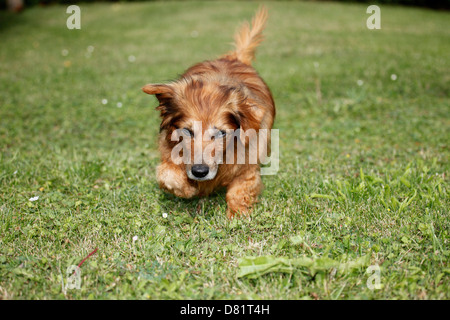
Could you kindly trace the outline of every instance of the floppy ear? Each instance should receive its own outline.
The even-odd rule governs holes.
[[[166,116],[175,112],[175,107],[173,102],[174,92],[172,87],[168,84],[146,84],[142,89],[145,93],[153,95],[158,99],[159,105],[156,109],[161,111],[161,116],[165,117]]]
[[[252,155],[257,155],[258,161],[263,161],[270,152],[270,145],[271,135],[270,128],[266,122],[268,117],[265,114],[263,106],[259,105],[258,102],[252,99],[245,99],[238,109],[234,116],[235,120],[235,123],[238,123],[239,130],[239,141],[247,148],[249,148],[249,153]]]
[[[255,105],[253,100],[249,98],[247,93],[245,87],[223,86],[221,88],[224,93],[224,96],[229,102],[228,106],[230,107],[229,121],[235,125],[240,131],[239,138],[244,145],[248,145],[248,139],[245,138],[245,132],[251,129],[258,131],[260,127],[260,118],[258,113],[258,109]]]
[[[174,92],[172,86],[168,84],[147,84],[141,89],[148,94],[155,95],[159,102],[159,106],[155,108],[161,112],[162,121],[160,125],[160,131],[167,129],[170,127],[174,119],[179,116],[179,111],[174,100]]]
[[[151,95],[155,95],[157,99],[161,102],[161,100],[168,99],[173,97],[173,91],[170,85],[164,84],[147,84],[141,89],[146,93]]]
[[[241,105],[238,114],[240,122],[240,139],[243,144],[247,146],[249,142],[249,138],[252,134],[252,132],[257,134],[260,128],[261,119],[258,115],[257,107],[255,106],[247,100],[245,104]]]

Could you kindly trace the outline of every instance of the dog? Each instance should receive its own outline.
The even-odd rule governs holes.
[[[252,66],[256,49],[263,39],[262,33],[268,16],[267,9],[261,6],[256,13],[251,23],[245,22],[235,36],[235,50],[216,59],[195,64],[182,74],[178,80],[163,84],[147,84],[142,88],[145,93],[156,96],[159,103],[158,109],[162,120],[160,125],[159,146],[162,161],[157,168],[157,178],[160,188],[181,198],[191,198],[195,196],[206,196],[221,187],[226,187],[227,218],[231,219],[236,216],[248,216],[262,190],[261,171],[260,164],[266,153],[270,151],[270,133],[275,117],[275,104],[270,89]],[[256,161],[238,161],[240,149],[245,158],[253,156]],[[254,136],[263,139],[264,143],[250,145]],[[232,154],[228,158],[228,150]]]

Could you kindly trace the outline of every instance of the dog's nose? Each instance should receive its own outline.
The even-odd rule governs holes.
[[[209,172],[209,167],[206,165],[193,165],[192,169],[191,170],[193,175],[198,178],[202,178],[206,176]]]

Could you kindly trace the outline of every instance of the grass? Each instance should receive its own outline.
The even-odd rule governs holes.
[[[250,219],[228,221],[225,215],[226,205],[223,192],[206,199],[181,200],[160,191],[155,181],[155,169],[159,157],[156,146],[159,122],[155,99],[140,92],[144,83],[169,81],[195,62],[216,57],[231,49],[232,35],[241,21],[251,18],[258,4],[249,2],[156,2],[124,4],[81,4],[82,30],[67,30],[65,6],[33,7],[18,15],[0,12],[0,231],[0,299],[450,299],[449,232],[449,115],[450,25],[449,12],[381,5],[381,30],[367,30],[365,5],[328,3],[267,2],[270,14],[265,40],[258,52],[255,66],[272,89],[277,106],[276,128],[280,131],[280,169],[277,175],[263,177],[265,189]],[[97,247],[98,251],[81,266],[81,289],[65,289],[67,268],[78,263]],[[380,288],[372,290],[366,285],[371,278],[370,266],[379,266]],[[265,269],[247,276],[243,272],[249,261]]]

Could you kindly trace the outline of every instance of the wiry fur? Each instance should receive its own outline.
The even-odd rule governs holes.
[[[266,8],[261,8],[253,20],[251,30],[248,24],[244,24],[235,37],[236,50],[218,59],[197,64],[188,69],[178,80],[167,84],[149,84],[143,87],[143,91],[156,96],[159,102],[157,109],[161,112],[162,121],[160,126],[159,147],[161,162],[157,169],[157,178],[161,188],[180,197],[206,196],[219,187],[227,187],[226,201],[228,206],[227,215],[230,219],[236,214],[247,214],[262,190],[259,164],[228,164],[204,163],[218,172],[213,179],[205,181],[191,180],[187,174],[193,165],[175,164],[171,158],[171,150],[178,143],[171,140],[173,131],[180,128],[192,129],[194,121],[201,121],[203,133],[210,128],[231,129],[235,130],[239,128],[244,132],[249,129],[272,129],[275,113],[275,106],[270,90],[251,65],[257,47],[263,39],[262,32],[268,15]],[[203,150],[212,142],[201,141]],[[187,146],[193,159],[193,143]],[[248,142],[245,137],[240,137],[247,148]],[[223,148],[215,148],[213,152],[224,152]],[[270,133],[266,144],[270,146]]]

